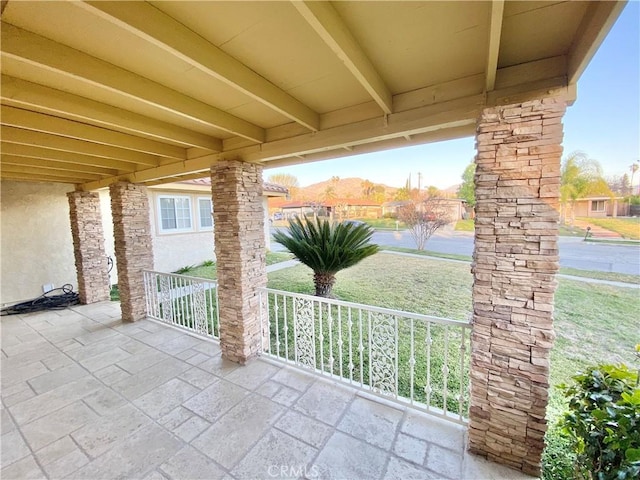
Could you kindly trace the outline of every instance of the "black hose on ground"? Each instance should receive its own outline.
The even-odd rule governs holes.
[[[30,313],[45,310],[60,310],[80,303],[78,293],[74,292],[71,284],[66,284],[61,287],[53,289],[34,299],[23,302],[3,308],[0,312],[0,316]],[[51,292],[61,291],[64,293],[50,296]]]

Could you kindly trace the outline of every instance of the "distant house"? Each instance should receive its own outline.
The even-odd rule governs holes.
[[[617,197],[613,198],[608,196],[596,196],[578,199],[573,202],[573,215],[576,217],[608,217],[627,216],[629,213],[629,205],[624,201],[623,197]],[[570,203],[567,208],[572,209]]]
[[[453,222],[464,218],[466,214],[466,201],[459,199],[452,199],[446,198],[438,200],[441,206],[449,211],[449,216]],[[381,208],[383,216],[392,217],[396,217],[400,208],[411,202],[408,200],[404,200],[400,201],[394,201],[383,203]]]
[[[273,213],[280,212],[286,220],[296,216],[308,216],[312,215],[325,216],[337,219],[378,218],[382,217],[382,208],[380,204],[374,200],[362,199],[347,199],[342,198],[316,202],[308,201],[274,202],[271,209]]]

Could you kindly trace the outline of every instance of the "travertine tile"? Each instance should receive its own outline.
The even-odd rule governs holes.
[[[201,435],[193,441],[192,445],[226,468],[232,468],[247,452],[253,443],[261,437],[271,426],[283,412],[283,407],[263,397],[252,394],[239,403]]]
[[[313,478],[315,472],[310,464],[317,453],[316,449],[276,429],[272,429],[255,445],[230,473],[238,479],[257,478],[298,478],[302,477]]]
[[[352,402],[344,416],[338,425],[338,429],[347,433],[357,438],[361,438],[375,446],[383,449],[388,450],[391,446],[395,437],[397,426],[403,415],[401,411],[363,398],[358,397]]]
[[[340,432],[335,432],[321,451],[313,465],[319,470],[319,478],[334,479],[352,479],[379,478],[383,472],[388,455],[383,451],[361,441],[348,436]]]
[[[227,473],[210,459],[192,447],[187,445],[179,451],[167,461],[160,466],[160,470],[166,473],[170,478],[175,479],[213,480],[222,479]]]

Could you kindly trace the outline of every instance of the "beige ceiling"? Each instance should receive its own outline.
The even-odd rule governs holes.
[[[2,179],[71,183],[82,189],[99,189],[119,179],[154,184],[204,176],[211,165],[220,159],[237,158],[270,166],[300,163],[472,135],[479,111],[485,106],[513,102],[558,92],[573,98],[576,82],[626,2],[489,1],[449,2],[344,1],[340,2],[164,2],[87,2],[2,0],[0,172]]]

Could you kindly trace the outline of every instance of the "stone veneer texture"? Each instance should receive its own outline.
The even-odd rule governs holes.
[[[265,240],[264,233],[264,218],[262,198],[262,166],[236,160],[227,160],[216,163],[211,170],[211,176],[215,231],[215,248],[218,276],[218,295],[220,322],[220,341],[223,357],[242,364],[260,352],[262,339],[259,313],[260,299],[258,288],[266,286]]]
[[[84,304],[89,304],[109,299],[109,281],[100,208],[100,201],[98,193],[77,191],[67,193],[70,209],[70,219],[74,250],[75,263],[76,267],[80,302]]]
[[[122,182],[110,185],[111,204],[114,229],[115,252],[118,270],[118,286],[120,297],[123,321],[135,321],[146,317],[146,306],[143,276],[143,270],[153,270],[153,250],[150,225],[147,188],[142,185]]]
[[[548,400],[549,376],[549,353],[555,337],[552,322],[554,296],[559,259],[557,246],[560,175],[563,131],[561,121],[567,105],[563,98],[548,98],[511,105],[484,109],[477,125],[475,250],[472,271],[474,276],[470,422],[469,427],[469,451],[532,474],[538,474],[546,429],[545,412]]]

